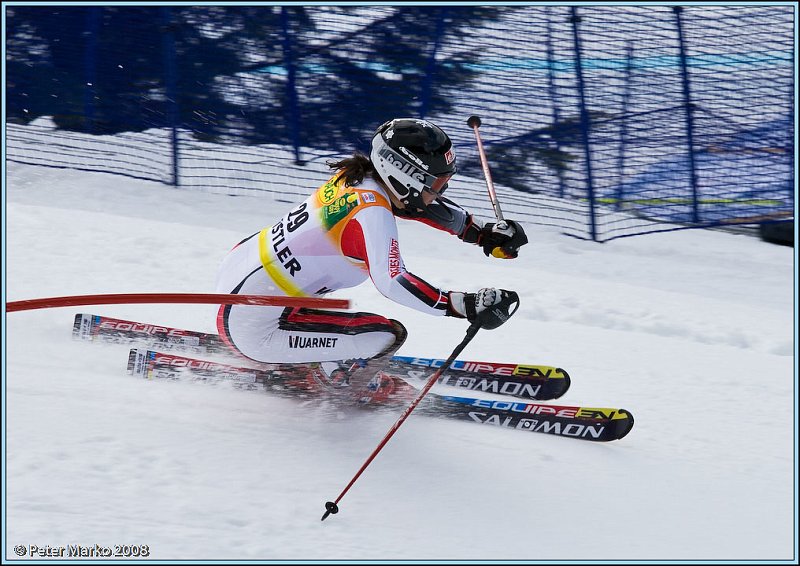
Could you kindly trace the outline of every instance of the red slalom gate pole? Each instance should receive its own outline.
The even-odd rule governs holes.
[[[221,294],[175,293],[134,293],[132,294],[104,294],[69,296],[13,301],[6,303],[6,312],[12,312],[48,308],[105,304],[175,303],[204,304],[225,304],[313,308],[318,307],[337,309],[345,309],[350,307],[350,301],[345,299],[330,299],[315,297],[269,296],[251,295]]]
[[[326,511],[320,520],[324,521],[329,515],[339,513],[338,504],[345,495],[399,428],[425,396],[441,376],[449,367],[477,333],[481,326],[480,322],[476,320],[468,329],[465,337],[452,353],[439,370],[431,376],[422,390],[418,395],[404,411],[399,418],[389,430],[383,439],[344,489],[334,501],[325,502]]]

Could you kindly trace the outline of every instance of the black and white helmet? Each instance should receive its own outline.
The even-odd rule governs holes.
[[[437,126],[425,120],[408,118],[400,118],[387,121],[378,128],[372,140],[370,159],[378,174],[395,196],[410,210],[424,210],[427,206],[421,197],[424,191],[438,196],[443,193],[451,176],[456,172],[456,161],[450,138]]]

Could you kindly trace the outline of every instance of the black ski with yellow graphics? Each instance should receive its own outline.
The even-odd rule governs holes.
[[[216,384],[227,383],[239,388],[265,391],[288,397],[303,398],[322,396],[344,402],[358,409],[400,409],[416,396],[416,390],[402,380],[387,373],[380,372],[372,385],[350,392],[342,388],[332,389],[322,384],[320,364],[283,364],[261,369],[222,364],[212,361],[190,358],[176,354],[136,348],[130,350],[128,361],[128,373],[151,379],[189,380]],[[624,409],[584,407],[439,395],[430,392],[417,408],[417,413],[433,417],[461,420],[473,423],[528,432],[537,432],[599,442],[621,439],[633,428],[632,414]]]
[[[560,398],[570,387],[570,377],[564,369],[552,366],[456,360],[437,383],[476,392],[505,395],[528,400],[550,400]],[[233,360],[234,365],[242,365],[241,358],[233,358],[229,348],[216,334],[206,333],[153,324],[143,323],[90,314],[76,314],[73,326],[73,337],[82,340],[141,345],[162,351],[170,351],[183,354],[222,356]],[[418,388],[422,387],[430,375],[445,363],[443,359],[394,356],[384,371],[402,379]],[[256,367],[266,371],[278,368],[276,366],[263,364]]]

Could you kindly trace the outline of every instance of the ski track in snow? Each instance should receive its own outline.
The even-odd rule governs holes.
[[[441,288],[472,291],[486,285],[518,290],[523,301],[519,313],[499,330],[479,332],[461,358],[555,365],[569,370],[573,386],[559,404],[627,408],[637,421],[627,438],[606,445],[412,415],[342,501],[340,513],[321,524],[324,502],[335,498],[399,415],[341,411],[325,405],[196,384],[147,382],[126,375],[127,346],[75,343],[70,337],[73,314],[87,312],[214,332],[214,305],[105,305],[7,314],[5,369],[7,490],[6,559],[12,559],[14,545],[147,544],[157,559],[238,560],[766,560],[796,557],[795,522],[796,389],[794,380],[793,251],[749,237],[709,231],[686,231],[629,238],[601,245],[570,239],[528,224],[530,243],[515,262],[485,258],[480,250],[421,225],[400,221],[401,249],[408,269]],[[7,182],[7,300],[76,294],[140,292],[212,292],[217,264],[234,243],[274,221],[290,205],[265,199],[202,194],[123,178],[10,164]],[[463,321],[429,317],[388,301],[367,284],[332,295],[352,300],[353,308],[399,318],[411,333],[399,354],[445,358],[464,335]]]

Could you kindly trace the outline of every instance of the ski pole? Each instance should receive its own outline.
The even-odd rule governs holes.
[[[479,132],[479,128],[481,124],[481,120],[477,115],[473,115],[468,118],[467,123],[473,130],[476,138],[477,146],[487,187],[489,195],[497,220],[497,228],[502,230],[506,228],[507,224],[505,220],[499,204],[494,186],[492,181],[491,174],[488,163]]]
[[[418,395],[404,411],[399,418],[389,430],[383,439],[336,499],[325,503],[326,510],[321,519],[323,522],[329,515],[339,513],[338,504],[373,460],[438,380],[441,375],[446,371],[481,328],[494,329],[505,323],[518,309],[520,304],[519,297],[516,292],[500,290],[501,300],[493,306],[478,314],[477,317],[467,330],[465,338],[453,351],[439,370],[430,377],[424,387]],[[515,305],[512,311],[511,306]]]
[[[404,411],[399,418],[389,430],[383,439],[367,459],[345,488],[334,501],[329,501],[325,503],[326,510],[321,520],[324,521],[329,515],[339,513],[338,505],[340,501],[403,423],[437,381],[443,372],[449,367],[477,333],[480,328],[480,321],[475,321],[468,329],[465,337],[450,355],[441,368],[432,375],[418,395]]]

